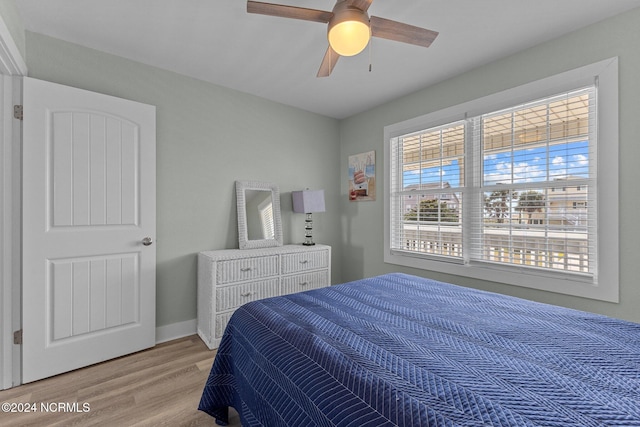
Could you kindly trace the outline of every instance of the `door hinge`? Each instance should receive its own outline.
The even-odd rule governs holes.
[[[23,106],[21,105],[14,105],[14,118],[19,120],[23,120]]]
[[[13,340],[14,344],[18,345],[22,344],[23,332],[23,330],[22,329],[15,331],[13,334]]]

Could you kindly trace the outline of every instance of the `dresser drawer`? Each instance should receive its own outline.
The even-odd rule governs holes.
[[[278,295],[278,284],[279,280],[277,277],[269,279],[216,288],[216,311],[221,311],[239,307],[243,304],[249,302]]]
[[[318,251],[308,251],[290,254],[286,254],[282,256],[282,273],[285,274],[306,271],[328,267],[329,259],[329,252],[325,250]]]
[[[217,314],[215,317],[215,339],[221,339],[223,335],[227,325],[230,319],[234,312],[226,312],[222,314]]]
[[[282,294],[289,294],[329,286],[329,274],[327,270],[313,272],[293,275],[291,276],[283,277],[281,291]]]
[[[262,257],[248,258],[242,259],[223,261],[218,262],[217,271],[217,283],[222,284],[245,281],[278,275],[278,256],[264,256]]]

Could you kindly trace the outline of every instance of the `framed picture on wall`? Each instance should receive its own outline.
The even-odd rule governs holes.
[[[376,197],[375,159],[375,151],[371,151],[349,156],[348,160],[349,198],[350,201],[374,201]]]

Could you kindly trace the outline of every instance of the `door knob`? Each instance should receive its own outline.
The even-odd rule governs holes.
[[[152,244],[153,243],[153,239],[150,237],[146,237],[142,239],[142,243],[144,246],[148,246]]]

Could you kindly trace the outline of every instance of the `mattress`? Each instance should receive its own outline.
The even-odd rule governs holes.
[[[463,287],[408,275],[395,273],[311,291],[255,301],[239,308],[230,319],[202,394],[199,409],[216,418],[218,424],[226,425],[229,405],[238,411],[243,426],[574,426],[640,426],[640,325],[622,320]]]

